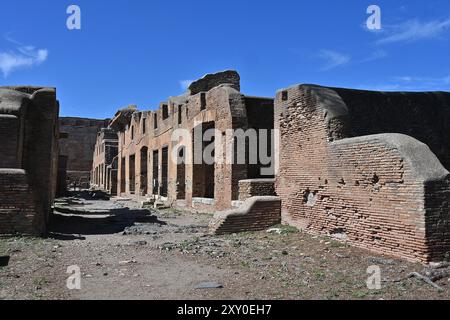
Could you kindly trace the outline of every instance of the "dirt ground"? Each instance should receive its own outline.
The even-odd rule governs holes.
[[[137,202],[118,199],[108,201],[88,199],[80,194],[69,198],[58,199],[51,223],[51,233],[48,239],[22,238],[0,238],[0,255],[11,255],[9,266],[0,268],[0,299],[198,299],[433,299],[450,299],[450,284],[448,276],[436,282],[442,291],[418,279],[406,277],[412,272],[422,272],[424,266],[386,257],[378,256],[366,251],[353,248],[325,237],[314,237],[293,228],[278,226],[277,230],[219,236],[207,236],[207,226],[211,215],[182,212],[171,209],[158,211],[141,209]],[[378,265],[381,269],[382,285],[380,290],[367,289],[368,267]],[[81,290],[71,290],[67,289],[67,279],[72,275],[66,272],[69,266],[78,266],[81,272]],[[212,286],[221,288],[196,288],[206,282],[212,282]]]

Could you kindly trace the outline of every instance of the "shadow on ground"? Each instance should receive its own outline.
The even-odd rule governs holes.
[[[49,237],[60,240],[83,240],[85,235],[101,235],[114,234],[122,232],[127,228],[139,223],[151,224],[161,226],[166,225],[166,222],[160,220],[148,210],[144,209],[114,208],[102,207],[103,201],[98,200],[99,206],[92,209],[91,213],[88,207],[82,207],[83,200],[96,200],[87,192],[83,191],[72,194],[70,198],[65,198],[59,201],[64,204],[65,208],[57,207],[51,217],[49,225]]]

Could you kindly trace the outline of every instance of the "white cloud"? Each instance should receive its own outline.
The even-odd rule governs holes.
[[[413,85],[416,85],[424,87],[441,87],[450,84],[450,76],[440,77],[427,77],[405,76],[401,76],[399,77],[395,77],[394,79],[401,82]]]
[[[383,50],[375,50],[370,56],[360,62],[369,62],[377,60],[382,59],[388,56],[387,52]]]
[[[367,84],[356,86],[360,89],[370,90],[385,91],[432,91],[445,90],[450,84],[450,76],[442,77],[428,77],[406,76],[400,76],[396,77],[393,77],[385,82],[384,84]]]
[[[192,84],[193,80],[180,80],[179,83],[182,90],[183,91],[189,90],[188,89],[191,84]]]
[[[48,56],[48,50],[44,49],[37,49],[32,46],[25,46],[9,38],[5,39],[17,46],[13,50],[5,51],[0,51],[0,69],[3,74],[5,78],[14,71],[19,68],[26,67],[30,67],[41,64],[47,60]]]
[[[385,32],[382,33],[387,35],[376,42],[379,44],[386,44],[400,42],[408,42],[432,38],[435,38],[443,34],[446,30],[450,28],[450,19],[445,20],[434,20],[426,22],[421,22],[417,20],[410,20],[397,25],[385,26],[383,28]]]
[[[334,68],[348,64],[352,58],[348,55],[344,54],[334,51],[330,50],[321,50],[318,56],[318,57],[322,59],[326,62],[324,66],[320,69],[323,71],[326,71]]]

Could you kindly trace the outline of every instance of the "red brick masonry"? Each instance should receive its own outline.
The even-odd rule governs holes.
[[[280,198],[272,196],[264,196],[260,197],[254,197],[247,199],[241,207],[222,212],[216,213],[210,224],[210,232],[218,235],[248,231],[259,231],[278,224],[281,223],[281,216],[280,214],[281,202]]]
[[[427,145],[412,137],[419,137],[429,145],[438,146],[435,142],[441,140],[441,149],[449,140],[438,135],[447,124],[436,120],[434,126],[437,130],[430,130],[431,117],[443,114],[448,118],[449,94],[437,93],[410,94],[400,93],[372,93],[364,91],[334,89],[308,85],[302,85],[279,91],[275,103],[275,127],[280,130],[280,151],[276,190],[282,201],[282,217],[284,222],[297,226],[312,233],[330,235],[347,241],[355,246],[369,249],[379,253],[397,256],[410,260],[425,262],[444,259],[450,250],[450,239],[449,210],[450,202],[449,173],[441,163],[447,159],[449,149],[440,150],[440,160]],[[407,114],[400,120],[394,118],[392,113],[398,111],[399,118],[404,110],[415,115]],[[380,121],[378,129],[371,121],[375,116]],[[347,104],[341,97],[346,96]]]

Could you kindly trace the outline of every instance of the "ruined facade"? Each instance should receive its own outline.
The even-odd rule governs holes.
[[[329,235],[345,240],[354,245],[384,254],[393,255],[416,261],[443,260],[450,250],[450,175],[447,169],[450,164],[450,140],[447,135],[450,128],[450,93],[385,93],[321,87],[310,85],[301,85],[278,91],[275,102],[275,127],[280,130],[279,170],[276,183],[276,191],[282,201],[282,213],[283,221],[314,233]]]
[[[169,205],[216,213],[210,224],[211,231],[217,234],[260,230],[279,223],[291,224],[314,234],[328,235],[362,248],[411,260],[425,262],[445,259],[450,251],[450,172],[450,140],[446,135],[450,128],[450,93],[387,93],[323,87],[312,85],[299,85],[278,91],[274,103],[272,99],[246,96],[240,93],[240,76],[232,70],[208,75],[192,84],[186,93],[162,103],[157,111],[140,111],[134,105],[117,112],[108,129],[98,135],[91,182],[93,186],[121,196],[160,200]],[[237,137],[227,135],[227,130],[274,129],[270,137],[257,136],[257,145],[266,144],[277,167],[267,171],[267,165],[260,162],[229,163],[216,160],[230,150],[234,159],[243,151],[236,149]],[[117,134],[117,161],[102,154],[103,146],[115,140],[106,134]],[[198,152],[202,153],[213,150],[215,160],[211,163],[192,159]],[[197,133],[202,137],[210,128],[216,131],[207,141],[197,139]],[[112,191],[117,173],[116,192]],[[180,128],[189,135],[179,134]]]
[[[117,195],[117,187],[118,141],[117,134],[112,128],[104,128],[97,134],[97,141],[95,145],[91,175],[91,186],[97,189],[105,191],[112,195]]]
[[[69,186],[74,185],[86,188],[89,188],[90,174],[92,167],[94,149],[97,139],[97,134],[102,128],[106,128],[108,126],[109,120],[102,120],[68,117],[62,117],[59,121],[60,131],[64,134],[65,138],[60,141],[60,154],[67,157],[67,185]]]
[[[184,95],[170,98],[167,102],[161,103],[158,111],[138,111],[132,107],[119,111],[111,122],[110,127],[117,131],[119,141],[117,194],[124,196],[155,196],[167,203],[186,207],[201,211],[226,210],[240,205],[239,196],[239,181],[244,180],[261,178],[261,164],[209,163],[188,161],[189,155],[195,154],[194,149],[203,151],[207,144],[195,138],[197,132],[201,135],[208,129],[214,129],[225,137],[225,131],[233,129],[273,129],[273,99],[246,96],[240,93],[240,77],[235,71],[226,71],[212,75],[208,75],[193,83]],[[233,139],[225,138],[221,140],[221,151],[233,150]],[[189,137],[181,136],[173,138],[174,134],[177,129],[192,133]],[[219,139],[216,137],[211,139],[216,157],[220,151],[217,145]]]
[[[45,234],[48,221],[56,191],[58,168],[58,145],[59,133],[58,126],[59,104],[56,98],[56,92],[55,88],[31,87],[0,87],[0,139],[1,143],[0,164],[0,234],[7,235],[19,234],[30,235],[40,235]]]

